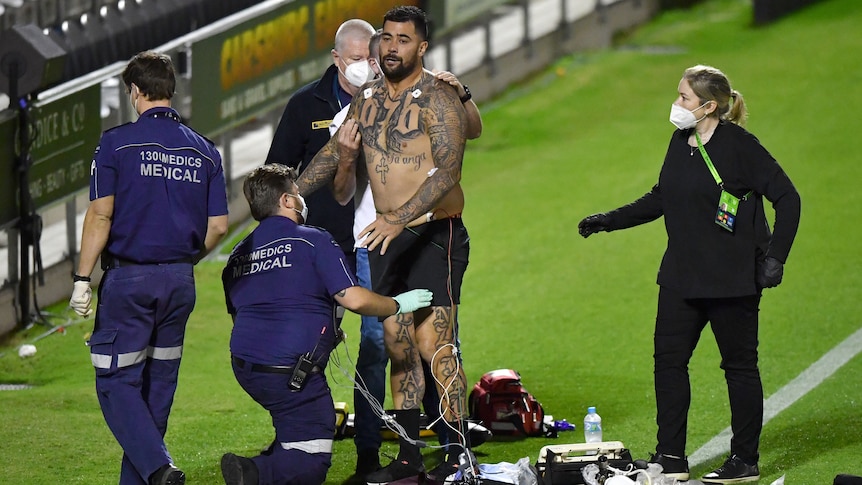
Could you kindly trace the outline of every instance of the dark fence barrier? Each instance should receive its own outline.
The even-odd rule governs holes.
[[[769,23],[789,13],[816,2],[820,0],[754,0],[754,21],[756,25],[761,25]]]

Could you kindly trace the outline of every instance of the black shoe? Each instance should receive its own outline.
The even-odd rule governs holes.
[[[427,473],[426,478],[431,481],[439,484],[443,484],[447,478],[458,471],[459,467],[458,463],[452,463],[444,461]]]
[[[149,485],[185,485],[185,476],[183,472],[172,464],[166,464],[161,467],[148,478]]]
[[[227,453],[222,456],[220,465],[223,477],[226,485],[257,485],[259,481],[259,476],[257,467],[251,459],[239,456],[232,453]]]
[[[689,478],[689,468],[687,459],[671,455],[657,453],[650,456],[649,462],[661,465],[663,470],[662,472],[665,476],[682,481],[687,481]]]
[[[471,449],[480,445],[487,441],[492,435],[491,431],[479,423],[468,421],[468,425],[470,444]]]
[[[357,451],[357,460],[356,464],[355,475],[360,476],[364,476],[381,469],[381,463],[380,465],[378,450],[374,449],[362,449]]]
[[[706,483],[730,484],[757,481],[760,477],[759,468],[757,464],[751,465],[746,464],[739,456],[734,454],[729,457],[721,467],[703,476],[702,481]]]
[[[367,481],[365,480],[365,476],[356,474],[353,474],[343,481],[342,481],[340,485],[367,485]]]
[[[368,485],[383,485],[400,480],[413,477],[423,477],[425,470],[423,465],[412,465],[405,461],[394,460],[387,466],[366,476],[366,481]]]

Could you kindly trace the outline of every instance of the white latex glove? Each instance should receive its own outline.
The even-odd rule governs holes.
[[[415,289],[404,293],[399,294],[394,297],[399,306],[397,314],[410,313],[418,309],[429,306],[433,297],[432,292],[426,289]]]
[[[91,305],[92,293],[89,282],[85,281],[78,281],[73,283],[73,292],[69,304],[74,311],[81,317],[89,317],[92,313]]]

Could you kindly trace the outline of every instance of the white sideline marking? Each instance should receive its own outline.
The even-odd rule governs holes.
[[[794,379],[764,401],[764,427],[767,422],[813,389],[851,359],[862,351],[862,327],[853,334],[831,350]],[[689,465],[693,467],[706,462],[711,459],[728,453],[732,432],[729,426],[689,457]]]

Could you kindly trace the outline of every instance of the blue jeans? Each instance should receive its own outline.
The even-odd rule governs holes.
[[[382,324],[377,317],[369,316],[362,316],[361,320],[359,349],[356,367],[356,380],[364,384],[370,394],[383,406],[385,398],[386,380],[386,368],[388,361],[388,357],[384,344]],[[378,450],[382,442],[381,432],[382,422],[374,412],[366,399],[358,390],[354,388],[355,424],[355,443],[357,450]],[[367,248],[356,248],[356,257],[357,276],[362,287],[371,289],[371,280]]]

